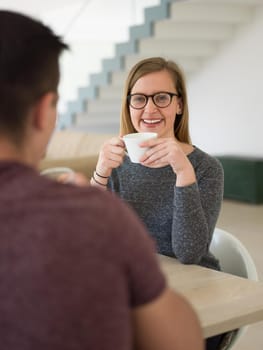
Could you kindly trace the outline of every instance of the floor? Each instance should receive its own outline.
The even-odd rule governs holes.
[[[263,281],[263,205],[254,205],[228,200],[224,200],[220,216],[216,226],[226,230],[233,234],[242,241],[250,253],[256,265],[258,271],[259,279]],[[247,330],[232,349],[233,350],[259,350],[263,349],[263,322],[259,322],[248,327]]]

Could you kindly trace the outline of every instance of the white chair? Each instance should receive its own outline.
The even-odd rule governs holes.
[[[230,233],[218,228],[215,228],[210,248],[211,253],[217,258],[219,259],[222,271],[239,276],[245,278],[253,280],[258,280],[258,276],[256,267],[254,262],[251,256],[245,246],[241,243],[242,242]],[[247,327],[240,327],[235,334],[229,343],[224,349],[232,349],[241,335],[243,335]]]

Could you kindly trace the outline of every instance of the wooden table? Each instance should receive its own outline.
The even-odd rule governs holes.
[[[241,327],[242,326],[257,322],[263,320],[263,283],[249,280],[236,276],[195,265],[185,265],[181,264],[175,259],[160,255],[161,267],[165,274],[171,288],[176,290],[186,297],[193,306],[199,316],[205,337],[208,337]]]

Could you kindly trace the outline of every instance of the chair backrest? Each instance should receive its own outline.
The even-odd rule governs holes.
[[[255,264],[251,256],[245,246],[241,243],[242,242],[230,233],[218,228],[215,228],[212,241],[210,247],[210,252],[216,256],[220,261],[222,271],[253,280],[258,280],[258,276]]]
[[[215,228],[210,248],[211,253],[215,255],[215,257],[219,259],[222,271],[225,272],[253,280],[258,280],[258,276],[255,264],[253,260],[245,246],[241,243],[242,242],[230,233],[218,228]],[[231,332],[226,335],[226,343],[221,344],[220,349],[227,350],[232,349],[240,338],[245,332],[248,326],[244,326],[231,333]]]

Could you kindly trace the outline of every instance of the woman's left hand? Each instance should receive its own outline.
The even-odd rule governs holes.
[[[193,147],[189,145],[182,144],[174,138],[158,138],[145,141],[140,144],[143,147],[150,147],[140,159],[142,165],[152,168],[158,168],[170,165],[177,176],[176,185],[179,186],[185,186],[194,183],[196,180],[195,173],[191,163],[187,157],[187,153],[184,149]]]
[[[90,182],[83,173],[75,172],[73,173],[65,173],[60,175],[57,179],[58,182],[63,183],[70,183],[82,187],[80,186],[84,187],[88,186],[90,183]]]

